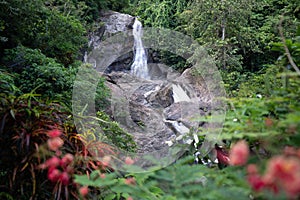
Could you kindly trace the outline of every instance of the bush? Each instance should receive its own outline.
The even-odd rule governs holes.
[[[72,114],[58,102],[45,101],[35,94],[29,93],[18,95],[10,91],[1,91],[0,95],[1,99],[0,104],[0,143],[1,147],[0,156],[0,179],[1,190],[0,197],[15,199],[28,199],[32,198],[51,199],[55,196],[59,199],[67,199],[71,196],[75,199],[79,199],[78,189],[73,182],[73,174],[79,174],[80,175],[89,173],[93,169],[102,169],[104,172],[109,169],[100,162],[100,154],[109,152],[111,156],[114,152],[114,148],[106,144],[96,141],[85,141],[84,134],[79,136],[73,123]],[[96,134],[91,132],[88,134]]]
[[[1,186],[5,192],[17,199],[29,199],[31,195],[41,192],[44,199],[49,193],[45,192],[46,186],[42,184],[44,179],[45,174],[37,172],[36,167],[40,161],[35,155],[40,145],[46,141],[46,137],[45,132],[54,127],[60,127],[63,122],[67,120],[67,116],[59,105],[56,104],[39,101],[37,96],[33,94],[24,94],[20,96],[16,96],[15,94],[7,95],[1,91],[0,122],[1,120],[0,135],[0,143],[1,147],[0,158]]]
[[[133,136],[126,132],[121,128],[117,122],[111,121],[111,120],[108,115],[103,112],[99,111],[97,113],[97,117],[102,120],[100,121],[99,122],[100,126],[103,131],[104,135],[115,145],[119,148],[123,150],[131,152],[135,152],[137,147],[136,144],[133,139]]]
[[[21,46],[6,51],[6,55],[4,59],[9,67],[8,67],[11,72],[15,73],[15,82],[16,86],[20,88],[23,93],[27,93],[35,90],[35,93],[41,94],[44,97],[52,99],[63,99],[66,101],[70,101],[73,83],[76,73],[76,68],[72,67],[66,68],[62,65],[56,62],[54,59],[46,57],[40,50],[36,49],[32,49]]]

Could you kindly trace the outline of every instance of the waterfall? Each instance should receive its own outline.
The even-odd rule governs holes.
[[[134,61],[131,67],[131,73],[136,76],[140,78],[148,79],[149,77],[147,63],[147,58],[145,50],[143,46],[142,39],[142,25],[140,21],[137,20],[139,19],[135,19],[133,26],[134,45],[135,51]]]

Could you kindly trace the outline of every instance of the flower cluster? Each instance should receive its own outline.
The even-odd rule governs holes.
[[[82,186],[79,190],[80,195],[84,196],[83,197],[87,195],[89,191],[88,186]]]
[[[59,157],[55,156],[54,156],[50,158],[43,164],[41,166],[42,169],[48,169],[48,173],[47,176],[49,181],[56,183],[56,182],[60,182],[64,185],[68,185],[70,182],[70,178],[74,171],[72,166],[71,165],[74,159],[73,155],[69,154],[66,154],[65,156],[60,159]]]
[[[127,177],[124,181],[125,184],[128,185],[136,185],[136,181],[134,177]]]
[[[64,142],[60,137],[60,136],[62,133],[60,130],[56,129],[50,131],[46,134],[49,136],[48,142],[47,140],[48,148],[53,151],[58,151],[60,147],[64,144]]]
[[[265,175],[259,175],[256,165],[248,165],[248,176],[247,178],[254,191],[259,191],[262,189],[267,189],[271,190],[274,194],[278,193],[280,189],[285,192],[289,198],[297,198],[300,194],[300,149],[296,149],[291,147],[287,147],[282,155],[278,155],[273,157],[269,160],[267,165]]]
[[[73,155],[68,153],[66,154],[61,158],[60,158],[61,153],[59,150],[62,146],[64,142],[63,141],[60,137],[62,133],[60,130],[56,129],[48,132],[47,134],[49,137],[48,142],[47,140],[48,147],[51,151],[55,151],[57,153],[43,163],[40,167],[42,169],[48,169],[48,173],[47,174],[48,180],[55,183],[59,182],[63,185],[68,185],[70,182],[70,178],[74,171],[72,165],[73,159],[74,161],[74,157]]]
[[[239,141],[235,144],[234,144],[229,153],[229,164],[232,165],[237,166],[241,166],[245,164],[246,164],[247,161],[250,153],[248,145],[246,141],[242,140],[240,141]]]

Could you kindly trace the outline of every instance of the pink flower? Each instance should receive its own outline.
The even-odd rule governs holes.
[[[102,160],[102,166],[104,167],[108,167],[109,166],[111,161],[111,157],[109,156],[104,156]]]
[[[48,176],[47,176],[50,181],[53,182],[57,182],[59,179],[61,175],[61,174],[60,170],[59,170],[55,168],[49,168],[48,172]]]
[[[106,176],[104,173],[101,173],[100,176],[100,178],[104,179]]]
[[[86,196],[87,195],[89,191],[88,186],[84,186],[79,189],[79,193],[83,196]]]
[[[297,157],[276,156],[272,158],[271,158],[267,166],[266,174],[265,174],[264,178],[265,182],[269,184],[269,185],[273,184],[274,185],[275,184],[284,190],[290,197],[294,197],[300,194],[300,161]]]
[[[288,147],[284,149],[284,154],[272,157],[267,164],[266,170],[265,174],[261,177],[258,173],[257,167],[254,165],[249,165],[247,169],[248,173],[247,179],[253,189],[257,191],[263,188],[269,189],[271,191],[276,194],[281,190],[285,192],[289,199],[298,199],[300,192],[300,159],[298,156],[298,150],[292,147]]]
[[[281,179],[282,181],[291,183],[293,181],[297,178],[298,178],[300,170],[300,163],[299,159],[292,157],[276,156],[271,159],[270,160],[267,167],[267,171],[266,173],[273,176],[275,178]]]
[[[74,156],[72,154],[68,153],[61,159],[60,165],[63,167],[66,167],[68,165],[74,160]]]
[[[247,170],[248,174],[247,176],[247,180],[251,186],[253,190],[258,191],[259,191],[263,188],[264,188],[266,184],[265,183],[262,178],[258,173],[257,166],[253,164],[249,164],[251,165],[248,165]]]
[[[250,174],[258,174],[258,170],[256,165],[254,164],[249,164],[247,167],[247,173]]]
[[[57,151],[63,144],[64,143],[62,139],[58,137],[54,137],[56,138],[52,138],[48,139],[47,143],[50,150]]]
[[[135,185],[136,183],[135,178],[133,177],[129,177],[125,179],[125,184],[130,185]]]
[[[134,161],[132,158],[128,157],[126,157],[125,160],[125,164],[127,165],[131,165],[135,162]]]
[[[46,166],[52,168],[53,166],[53,168],[57,167],[60,163],[60,159],[58,157],[54,156],[52,157],[46,161]]]
[[[70,180],[69,174],[67,172],[64,172],[60,175],[59,179],[62,183],[64,185],[68,185]]]
[[[244,165],[247,161],[250,153],[249,150],[248,144],[244,140],[240,140],[242,141],[239,141],[235,144],[234,144],[229,153],[229,163],[232,165],[236,166],[240,166]]]
[[[60,130],[56,129],[52,130],[51,130],[47,132],[47,135],[51,138],[59,137],[62,133]]]
[[[266,184],[265,183],[261,177],[262,176],[260,176],[257,174],[251,174],[247,176],[247,179],[249,183],[254,191],[259,191],[263,188],[264,188]]]

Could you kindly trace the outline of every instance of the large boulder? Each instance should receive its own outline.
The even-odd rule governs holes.
[[[191,134],[189,130],[196,131],[200,125],[197,119],[208,111],[204,111],[201,106],[199,98],[197,96],[200,91],[196,91],[193,87],[187,80],[183,81],[179,75],[174,72],[169,72],[168,76],[180,77],[176,80],[150,80],[140,79],[128,73],[120,72],[113,72],[108,74],[104,74],[107,80],[107,84],[112,93],[111,108],[111,115],[113,119],[119,122],[121,126],[133,135],[138,145],[138,152],[145,153],[163,149],[168,146],[167,142]],[[175,94],[174,85],[181,89],[188,98],[177,99],[175,103]]]
[[[103,72],[109,73],[113,71],[129,71],[133,58],[132,46],[134,41],[131,33],[133,28],[132,26],[136,18],[130,15],[112,11],[106,11],[101,13],[101,16],[98,24],[98,28],[89,35],[89,52],[85,52],[84,61],[93,64],[95,69],[96,68]],[[119,33],[125,33],[128,35],[124,37],[116,35]],[[123,41],[119,41],[120,38]],[[106,52],[103,54],[104,50]]]
[[[106,11],[101,13],[101,17],[100,18],[103,23],[104,21],[105,30],[103,36],[106,37],[110,37],[115,34],[121,32],[125,32],[129,30],[131,30],[135,20],[135,17],[132,16],[127,14],[111,11]]]
[[[95,48],[99,48],[101,47],[101,43],[106,39],[118,33],[132,30],[132,26],[134,22],[135,19],[136,18],[130,15],[112,11],[103,11],[100,15],[98,26],[95,31],[91,32],[89,38],[89,47],[93,49]]]

